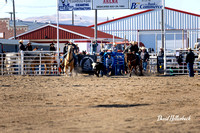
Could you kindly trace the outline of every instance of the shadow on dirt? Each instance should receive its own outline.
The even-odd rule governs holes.
[[[93,108],[128,108],[142,106],[148,106],[151,104],[109,104],[111,105],[107,104],[109,105],[101,105],[93,106]]]

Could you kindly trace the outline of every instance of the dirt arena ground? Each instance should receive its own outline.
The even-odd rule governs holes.
[[[85,133],[89,132],[94,133],[128,133],[147,132],[158,133],[162,132],[173,133],[171,132],[199,133],[200,129],[200,75],[190,79],[188,76],[180,76],[164,77],[160,76],[126,77],[107,77],[99,78],[92,76],[84,75],[80,75],[72,78],[63,76],[53,77],[55,76],[6,76],[0,77],[0,132],[21,133],[25,132],[50,133]]]

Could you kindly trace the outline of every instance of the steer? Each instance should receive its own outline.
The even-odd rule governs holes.
[[[93,71],[94,69],[94,73],[98,78],[99,76],[100,72],[102,77],[103,75],[104,67],[103,63],[98,62],[96,63],[92,63]]]

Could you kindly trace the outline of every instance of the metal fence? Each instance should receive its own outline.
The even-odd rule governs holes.
[[[169,53],[166,57],[166,74],[169,75],[187,75],[188,73],[187,65],[185,61],[186,56],[183,56],[182,60],[184,60],[180,63],[178,63],[176,54],[170,54],[169,56]],[[164,73],[164,61],[159,62],[159,60],[157,54],[151,54],[150,57],[148,65],[148,69],[150,73]],[[194,64],[194,70],[195,74],[200,75],[200,63],[196,57]]]
[[[59,74],[58,69],[59,62],[58,55],[57,56],[56,52],[42,51],[29,51],[31,52],[25,51],[23,51],[19,53],[8,53],[0,54],[0,74],[3,75],[57,75]]]
[[[34,51],[29,52],[25,51],[26,52],[14,53],[8,53],[0,54],[0,75],[59,75],[59,69],[58,71],[59,65],[59,61],[58,56],[56,52],[42,51]],[[172,53],[168,54],[166,58],[167,62],[167,66],[166,73],[172,75],[184,75],[188,74],[187,65],[185,61],[185,56],[183,56],[183,61],[181,64],[177,62],[176,54]],[[163,66],[163,62],[159,62],[157,54],[150,54],[150,58],[148,64],[148,68],[147,68],[149,73],[164,73]],[[195,74],[196,74],[200,75],[200,62],[196,59],[194,64],[194,68]]]

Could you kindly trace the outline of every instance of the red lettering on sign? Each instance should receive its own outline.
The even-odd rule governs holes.
[[[107,4],[118,3],[118,0],[104,0],[104,2],[102,3]]]

